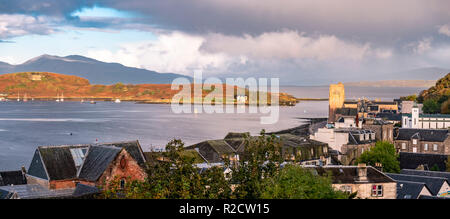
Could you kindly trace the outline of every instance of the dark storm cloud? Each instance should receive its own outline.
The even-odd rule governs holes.
[[[33,15],[44,15],[65,17],[69,24],[77,26],[87,26],[91,24],[81,22],[70,15],[73,11],[86,7],[99,6],[140,13],[143,17],[132,22],[142,25],[131,25],[138,28],[153,25],[165,29],[175,29],[192,33],[202,33],[213,32],[234,35],[250,34],[254,35],[286,29],[313,34],[328,34],[358,41],[369,41],[395,44],[401,40],[417,40],[417,37],[427,33],[436,32],[438,25],[444,25],[450,23],[450,0],[431,0],[427,1],[417,0],[381,0],[377,1],[347,0],[247,0],[128,0],[20,0],[13,1],[7,0],[0,0],[0,13],[17,13]],[[99,23],[92,23],[93,26],[108,26],[108,22]],[[111,26],[119,28],[121,23],[115,23]],[[130,22],[122,22],[125,26],[130,26]]]
[[[278,31],[284,29],[288,29],[311,33],[332,34],[360,40],[359,38],[374,40],[381,38],[385,38],[391,41],[399,40],[399,37],[410,38],[436,30],[436,25],[442,25],[450,22],[450,0],[431,0],[427,1],[417,0],[385,0],[373,1],[351,0],[324,0],[320,1],[314,0],[237,0],[150,0],[146,1],[138,0],[101,0],[96,2],[106,6],[124,10],[137,11],[150,16],[147,22],[160,24],[169,27],[191,32],[216,32],[235,35],[246,33],[257,35],[265,32]]]
[[[13,14],[43,15],[60,16],[65,16],[71,13],[71,12],[84,6],[90,6],[91,4],[85,0],[0,0],[0,13]]]

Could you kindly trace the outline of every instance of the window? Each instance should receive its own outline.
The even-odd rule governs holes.
[[[417,147],[413,147],[413,153],[417,153]]]
[[[345,186],[341,186],[340,189],[342,192],[352,193],[352,187],[347,185],[343,185]]]
[[[120,189],[124,189],[125,187],[126,182],[125,179],[121,179],[120,182]]]
[[[125,157],[123,156],[120,161],[120,166],[122,169],[126,169],[127,165],[127,161]]]
[[[424,146],[424,150],[427,151],[428,151],[428,144],[425,144]]]
[[[417,139],[413,139],[413,144],[416,145],[417,143]]]
[[[433,144],[433,150],[436,151],[438,150],[438,145],[437,144]]]
[[[383,195],[383,186],[381,185],[372,185],[372,196],[375,197],[382,197]]]
[[[402,150],[406,150],[406,143],[403,142],[402,145]]]

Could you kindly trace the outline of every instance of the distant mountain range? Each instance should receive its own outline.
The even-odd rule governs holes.
[[[171,84],[174,79],[180,77],[185,77],[192,80],[190,77],[173,73],[160,73],[144,69],[129,67],[116,63],[108,63],[81,56],[74,55],[63,57],[47,55],[43,55],[18,65],[11,65],[4,62],[0,62],[0,74],[22,72],[52,72],[76,76],[88,79],[93,84],[114,84],[120,82],[127,84]],[[436,67],[429,68],[421,68],[404,71],[395,72],[380,74],[370,74],[367,76],[355,77],[355,82],[344,79],[341,81],[350,86],[370,86],[381,87],[385,86],[422,87],[428,87],[447,74],[450,70]],[[305,85],[298,81],[302,78],[290,78],[289,82],[281,81],[281,85]],[[367,78],[363,81],[357,81],[361,78]],[[299,82],[292,84],[294,80]],[[327,79],[332,79],[332,75]],[[222,77],[226,78],[225,73]],[[229,75],[231,78],[236,76]]]
[[[77,76],[88,79],[93,84],[114,84],[120,82],[127,84],[171,84],[174,79],[180,77],[184,77],[191,79],[190,77],[178,74],[168,73],[160,73],[143,69],[129,67],[116,63],[107,63],[81,56],[75,56],[77,55],[63,57],[46,55],[42,55],[19,65],[11,65],[0,61],[0,74],[20,72],[51,72]]]

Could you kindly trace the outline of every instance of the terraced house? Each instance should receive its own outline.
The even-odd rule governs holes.
[[[308,138],[290,134],[280,134],[276,136],[281,139],[283,156],[286,161],[293,161],[311,164],[323,164],[323,165],[331,163],[331,157],[329,151],[328,144],[318,141],[312,140]],[[188,150],[196,150],[200,155],[205,160],[209,163],[220,163],[224,161],[224,159],[228,159],[232,162],[238,161],[240,156],[245,152],[245,136],[250,135],[247,133],[230,133],[223,139],[205,141],[185,148]]]
[[[433,154],[443,154],[450,155],[450,135],[448,129],[420,129],[400,128],[395,138],[395,145],[398,152],[422,153]]]

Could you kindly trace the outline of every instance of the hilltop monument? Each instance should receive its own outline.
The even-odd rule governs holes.
[[[328,122],[330,123],[334,123],[335,121],[336,110],[340,108],[343,108],[345,99],[345,90],[344,86],[341,82],[337,84],[330,84],[329,93],[329,113]]]

